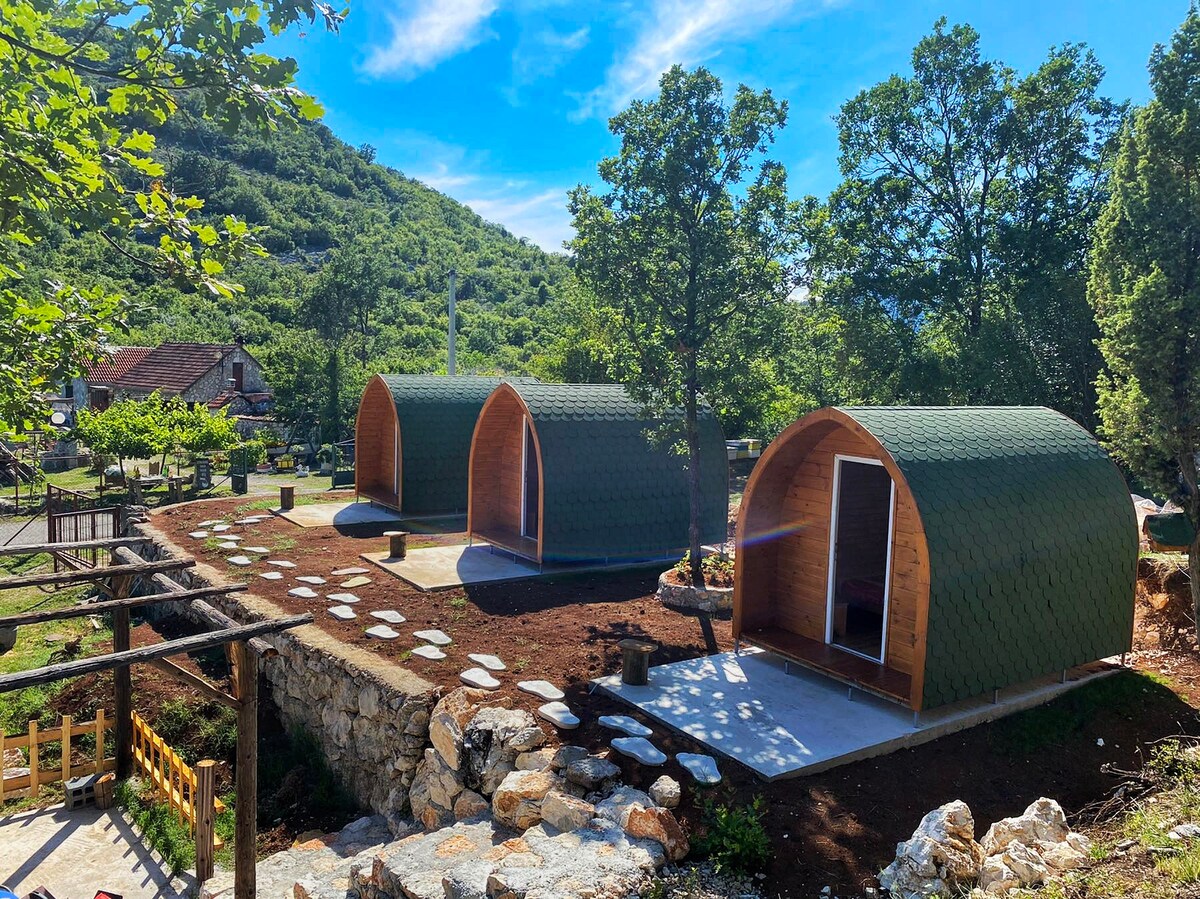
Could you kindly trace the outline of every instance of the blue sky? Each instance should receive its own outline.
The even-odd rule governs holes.
[[[339,37],[312,29],[280,38],[271,50],[298,58],[300,86],[324,103],[327,123],[347,143],[375,145],[379,160],[421,180],[548,249],[558,249],[570,232],[564,192],[579,182],[596,182],[596,162],[616,149],[606,119],[634,98],[653,95],[660,72],[674,63],[710,66],[731,88],[739,82],[770,89],[790,102],[790,119],[772,154],[787,166],[792,195],[826,195],[838,182],[836,130],[830,120],[844,100],[891,74],[908,72],[911,49],[940,16],[973,25],[980,33],[985,54],[1025,72],[1038,65],[1051,45],[1084,41],[1108,70],[1103,90],[1111,97],[1142,102],[1148,95],[1146,62],[1155,43],[1166,41],[1187,12],[1187,1],[1029,0],[958,2],[919,0],[568,0],[357,0]]]

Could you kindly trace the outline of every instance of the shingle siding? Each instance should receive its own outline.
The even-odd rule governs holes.
[[[875,436],[896,461],[915,497],[928,545],[931,577],[923,704],[927,708],[974,696],[1129,650],[1131,642],[1138,540],[1135,516],[1124,479],[1090,433],[1058,412],[1041,407],[860,407],[842,409]]]

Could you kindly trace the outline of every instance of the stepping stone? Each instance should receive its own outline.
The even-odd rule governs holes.
[[[460,675],[460,679],[469,686],[487,690],[493,690],[498,689],[501,685],[499,681],[483,668],[476,667],[465,670]]]
[[[537,709],[538,716],[548,721],[557,727],[563,729],[574,729],[579,726],[580,720],[565,703],[557,701],[544,704]]]
[[[292,569],[296,567],[296,563],[286,560],[268,560],[268,564],[274,565],[281,568]]]
[[[383,621],[389,624],[398,624],[406,621],[405,617],[399,613],[393,610],[383,610],[381,611],[373,611],[368,613],[373,617]]]
[[[233,525],[222,523],[212,525],[212,530],[219,533],[230,530]]]
[[[218,544],[217,546],[219,549],[230,550],[236,550],[240,548],[238,543],[226,541]]]
[[[240,542],[243,538],[239,535],[231,533],[222,533],[216,536],[222,540],[229,542]]]
[[[301,598],[310,599],[317,598],[318,594],[309,587],[297,587],[288,591],[289,595]]]
[[[235,521],[235,524],[244,525],[251,525],[259,523],[264,519],[261,517],[256,516],[240,519]]]
[[[643,737],[622,737],[611,740],[611,746],[619,752],[636,760],[646,765],[657,766],[666,762],[667,757],[664,753]]]
[[[326,583],[326,579],[318,576],[299,576],[295,579],[300,582],[312,585],[322,585]]]
[[[197,523],[198,528],[208,528],[222,523],[221,519],[212,519],[204,521]]]
[[[190,532],[188,536],[197,539],[203,539],[209,537],[209,532],[204,530],[200,530],[196,531]]]
[[[412,649],[412,655],[420,657],[429,660],[441,660],[447,658],[447,654],[437,647],[432,645],[422,645]]]
[[[271,581],[275,581],[283,579],[284,575],[282,573],[275,571],[270,571],[259,574],[259,577]]]
[[[518,681],[517,687],[522,691],[549,701],[555,701],[563,699],[565,695],[561,690],[551,683],[545,680]]]
[[[378,625],[366,629],[365,634],[371,637],[388,640],[395,639],[401,635],[388,625]]]
[[[371,583],[371,579],[363,576],[357,576],[351,578],[348,580],[339,584],[339,586],[345,589],[351,589],[369,584]]]
[[[433,644],[437,646],[445,646],[449,645],[453,642],[451,638],[441,630],[432,629],[434,630],[424,630],[413,633],[416,638],[425,642]]]
[[[698,783],[710,785],[720,783],[722,779],[716,760],[709,755],[690,753],[678,753],[676,757],[678,762],[693,776]]]
[[[337,577],[346,576],[365,574],[369,572],[369,569],[362,567],[350,567],[346,568],[343,568],[332,571],[332,575]]]
[[[251,559],[244,555],[236,555],[228,558],[228,562],[233,565],[244,567],[253,564]]]
[[[344,621],[357,618],[357,615],[351,607],[344,605],[338,605],[327,608],[327,612],[336,619]]]
[[[500,658],[494,655],[474,653],[468,654],[468,659],[476,663],[489,671],[502,671],[506,670],[506,666]]]
[[[270,552],[269,548],[261,546],[244,546],[242,548],[244,552],[258,554],[262,555]]]
[[[650,737],[653,733],[652,729],[633,718],[625,715],[606,715],[599,718],[598,722],[601,726],[623,732],[629,736],[640,737]]]
[[[352,593],[338,592],[340,593],[331,593],[327,595],[327,599],[342,603],[351,604],[360,602],[360,598]]]

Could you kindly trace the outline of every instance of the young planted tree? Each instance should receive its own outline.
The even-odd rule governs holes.
[[[343,17],[315,0],[245,0],[237,5],[217,0],[0,0],[0,314],[7,324],[0,332],[0,424],[15,426],[35,420],[43,410],[39,397],[104,348],[108,331],[124,322],[122,297],[102,288],[51,281],[31,283],[22,276],[30,249],[55,229],[99,235],[120,253],[156,274],[221,296],[238,291],[225,272],[230,262],[261,250],[246,224],[231,215],[214,224],[196,222],[203,201],[174,194],[153,154],[156,140],[137,123],[164,124],[190,96],[200,113],[232,131],[244,121],[267,131],[288,120],[318,116],[318,104],[294,88],[295,62],[259,52],[268,32],[278,33],[297,22],[321,18],[335,30]]]
[[[1189,551],[1191,590],[1200,634],[1200,15],[1194,6],[1168,47],[1157,46],[1149,64],[1154,99],[1135,112],[1123,135],[1112,178],[1112,196],[1099,222],[1093,252],[1089,293],[1101,332],[1100,348],[1107,366],[1097,382],[1102,435],[1119,460],[1179,501],[1197,532]]]
[[[619,155],[602,160],[598,172],[607,186],[601,194],[581,185],[571,192],[569,204],[577,237],[570,243],[580,284],[598,298],[612,324],[615,349],[612,373],[650,408],[682,407],[690,492],[690,554],[692,583],[702,584],[700,534],[700,466],[726,463],[701,459],[697,419],[703,385],[716,368],[717,344],[727,357],[733,337],[741,339],[740,353],[749,358],[753,350],[755,312],[786,297],[791,289],[799,207],[788,200],[784,166],[763,158],[777,131],[786,124],[787,106],[768,91],[757,92],[740,85],[730,106],[725,104],[721,81],[703,67],[690,72],[676,65],[662,76],[657,99],[636,102],[610,121],[610,130],[622,140]]]

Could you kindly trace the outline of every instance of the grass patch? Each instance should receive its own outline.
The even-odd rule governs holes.
[[[153,729],[191,765],[205,759],[232,760],[236,754],[237,734],[237,715],[233,709],[216,702],[173,699],[163,703],[152,723]]]
[[[127,813],[141,832],[147,843],[160,854],[174,876],[195,866],[195,841],[187,825],[179,822],[178,813],[156,797],[151,787],[141,780],[134,778],[117,784],[114,793],[115,803]],[[228,808],[214,819],[216,832],[226,845],[217,853],[217,861],[224,867],[232,867],[235,815],[229,801],[223,798]]]
[[[1099,714],[1135,710],[1151,704],[1178,704],[1178,699],[1165,679],[1155,675],[1124,670],[1075,689],[1047,704],[1012,715],[993,725],[999,751],[1008,755],[1025,756],[1049,747],[1066,743],[1091,723]]]

